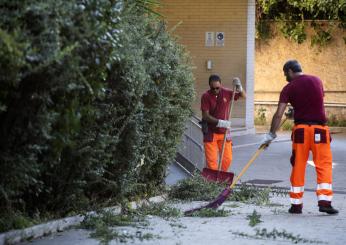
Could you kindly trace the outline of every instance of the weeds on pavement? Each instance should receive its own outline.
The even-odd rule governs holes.
[[[260,220],[261,216],[256,210],[255,211],[254,209],[252,214],[247,216],[247,219],[249,220],[249,224],[252,228],[253,227],[262,222],[262,220]]]
[[[217,209],[207,208],[199,210],[185,216],[196,217],[226,217],[230,215],[231,214],[230,211],[222,209]]]
[[[154,203],[156,204],[150,203],[144,204],[137,208],[138,209],[131,211],[141,216],[144,216],[149,215],[161,217],[165,219],[172,218],[177,218],[182,216],[182,214],[180,210],[176,208],[172,207],[171,207],[164,202],[160,202],[162,203]]]
[[[216,183],[205,180],[200,174],[196,173],[193,177],[182,180],[172,187],[168,194],[170,199],[176,199],[190,201],[207,201],[211,200],[217,196],[226,186],[225,184]]]
[[[141,241],[151,239],[160,238],[160,236],[149,233],[145,233],[139,230],[137,230],[144,227],[148,227],[148,223],[145,218],[148,215],[158,216],[167,219],[171,217],[180,217],[182,213],[178,209],[170,207],[165,203],[148,203],[140,206],[136,209],[125,208],[119,215],[111,211],[101,211],[95,214],[87,215],[81,225],[82,228],[93,230],[90,236],[100,240],[101,244],[108,244],[112,239],[123,243],[128,241],[137,239]],[[118,229],[116,228],[128,226],[137,228],[136,233]]]
[[[270,203],[270,193],[272,191],[268,188],[265,189],[257,187],[253,185],[250,185],[242,183],[242,184],[235,187],[233,192],[230,197],[231,202],[232,201],[237,201],[247,203],[252,203],[258,205],[266,205]]]
[[[292,233],[290,233],[285,230],[279,231],[275,228],[271,231],[269,231],[265,228],[261,229],[255,229],[255,234],[253,235],[242,232],[232,232],[232,234],[240,236],[246,238],[258,239],[269,240],[283,240],[290,241],[293,243],[316,243],[320,244],[325,242],[316,240],[312,240],[304,238],[303,238],[299,235],[295,235]]]

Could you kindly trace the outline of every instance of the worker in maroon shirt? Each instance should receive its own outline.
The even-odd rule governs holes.
[[[225,132],[227,136],[224,148],[224,153],[221,165],[221,171],[227,171],[232,162],[232,144],[230,134],[231,121],[229,121],[229,110],[232,96],[234,91],[221,86],[221,78],[217,75],[211,75],[209,78],[209,87],[211,88],[202,95],[201,100],[202,121],[206,122],[207,128],[203,127],[203,135],[204,147],[207,165],[207,167],[214,170],[218,170],[218,158],[221,153]],[[245,98],[246,95],[243,89],[239,78],[233,78],[233,86],[237,89],[233,100],[237,100],[240,96]]]
[[[337,214],[338,210],[334,209],[331,204],[333,194],[332,187],[332,155],[330,145],[331,139],[329,129],[326,125],[326,120],[323,97],[324,93],[322,81],[318,77],[310,75],[306,75],[302,73],[301,65],[295,60],[289,60],[284,64],[283,71],[288,83],[281,91],[278,107],[273,117],[271,124],[270,132],[266,134],[262,143],[269,145],[276,136],[276,131],[278,130],[282,116],[288,103],[292,104],[294,111],[293,117],[295,125],[292,130],[292,151],[291,162],[292,168],[290,181],[291,181],[290,199],[291,205],[288,213],[302,213],[303,204],[302,200],[304,192],[305,170],[310,151],[312,151],[317,177],[317,188],[316,193],[318,201],[319,211],[331,214]]]

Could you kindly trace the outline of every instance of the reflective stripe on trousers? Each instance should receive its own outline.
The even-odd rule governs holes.
[[[292,131],[292,155],[291,159],[292,169],[290,181],[291,181],[291,186],[290,196],[292,204],[301,204],[304,192],[305,174],[306,166],[310,151],[312,151],[313,159],[315,166],[317,177],[317,183],[316,194],[319,201],[331,201],[333,196],[332,187],[332,155],[330,147],[330,135],[328,126],[314,125],[309,125],[299,124],[294,127]]]

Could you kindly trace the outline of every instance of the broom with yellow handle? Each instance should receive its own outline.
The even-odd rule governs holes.
[[[241,171],[237,177],[233,180],[232,184],[228,186],[220,193],[216,199],[204,206],[189,210],[188,210],[184,212],[185,215],[189,215],[194,212],[202,209],[209,208],[215,209],[222,205],[231,193],[232,189],[254,161],[260,154],[260,153],[264,151],[268,146],[267,144],[262,144],[257,150],[248,162]],[[280,126],[281,127],[287,119],[287,116],[283,121]]]

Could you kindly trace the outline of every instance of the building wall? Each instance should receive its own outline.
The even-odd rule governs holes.
[[[175,27],[173,34],[179,36],[179,42],[185,46],[190,53],[194,67],[195,85],[197,96],[193,108],[196,114],[200,117],[200,96],[209,88],[208,79],[209,75],[215,73],[221,76],[223,85],[232,89],[232,78],[236,76],[241,79],[244,88],[246,87],[247,49],[247,29],[248,7],[248,1],[238,0],[189,0],[161,0],[162,7],[159,11],[164,17],[168,24],[169,29]],[[205,47],[205,32],[224,32],[225,38],[223,47]],[[243,98],[235,104],[233,111],[233,116],[239,118],[245,118],[245,100]],[[211,70],[207,70],[206,65],[207,60],[211,60],[213,65]]]
[[[284,63],[289,59],[295,58],[301,63],[304,73],[308,74],[312,74],[320,77],[323,82],[325,91],[325,103],[327,114],[333,114],[340,118],[346,119],[346,44],[344,39],[346,32],[336,27],[333,33],[333,40],[325,48],[319,49],[310,45],[312,29],[307,27],[308,38],[304,43],[300,44],[285,39],[281,34],[277,34],[274,38],[265,42],[256,41],[255,75],[255,101],[256,109],[261,107],[267,109],[267,115],[270,119],[275,110],[279,97],[279,93],[286,83],[282,68]]]

